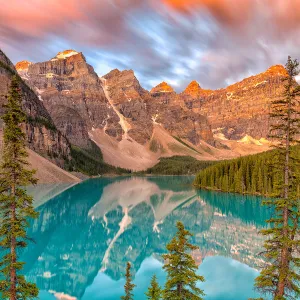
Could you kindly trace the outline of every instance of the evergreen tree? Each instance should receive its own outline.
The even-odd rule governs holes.
[[[219,190],[226,192],[233,192],[246,194],[263,195],[268,197],[273,196],[277,189],[275,183],[283,180],[283,173],[274,172],[275,167],[274,163],[276,160],[276,149],[262,153],[243,157],[236,159],[226,161],[222,161],[203,170],[198,173],[195,179],[194,184],[196,187],[208,189]],[[294,145],[291,149],[294,158],[295,157],[300,156],[300,145]],[[235,172],[229,176],[226,173],[230,166],[236,164],[237,161],[237,168]],[[211,186],[207,179],[211,176],[215,176],[215,186]],[[294,181],[294,186],[298,188],[300,193],[300,182]],[[217,176],[219,176],[219,180],[216,180]],[[228,187],[230,183],[231,188]]]
[[[157,279],[155,275],[154,275],[151,280],[150,286],[145,294],[146,295],[148,300],[159,300],[161,299],[162,291],[157,281]]]
[[[196,286],[197,281],[203,282],[204,278],[196,274],[197,266],[189,251],[198,249],[199,248],[188,242],[188,238],[193,235],[187,230],[181,222],[177,222],[177,231],[176,235],[167,246],[169,253],[163,256],[166,263],[163,268],[167,271],[167,280],[163,294],[163,299],[168,300],[202,300],[204,295],[203,291]]]
[[[300,289],[299,285],[300,279],[300,260],[298,255],[300,250],[299,229],[299,223],[300,219],[298,190],[299,182],[299,160],[295,152],[296,139],[300,132],[299,126],[300,122],[299,103],[297,98],[300,94],[300,89],[294,78],[299,73],[298,68],[299,64],[297,60],[292,60],[289,56],[286,66],[287,76],[285,80],[285,90],[282,99],[273,101],[272,106],[272,111],[270,115],[272,122],[270,132],[270,136],[276,140],[276,156],[273,160],[273,169],[276,174],[276,181],[274,181],[274,198],[264,202],[275,207],[275,215],[267,222],[272,226],[261,232],[268,238],[265,243],[265,250],[263,254],[267,262],[266,266],[256,280],[256,287],[262,292],[271,293],[275,300],[281,300],[289,298],[298,299],[300,296]]]
[[[21,95],[17,78],[13,77],[8,95],[8,100],[5,106],[5,112],[2,118],[4,122],[3,151],[0,176],[0,210],[1,214],[0,239],[0,249],[3,250],[4,254],[0,263],[0,293],[3,299],[10,299],[10,300],[35,298],[38,294],[38,290],[35,284],[29,283],[21,273],[23,268],[24,262],[19,261],[18,251],[26,247],[29,239],[26,233],[26,229],[29,225],[28,218],[36,218],[37,214],[32,205],[33,198],[27,195],[25,190],[20,187],[37,182],[33,177],[34,171],[27,169],[28,165],[26,158],[28,157],[25,146],[25,134],[22,130],[21,125],[26,121],[26,116],[22,109],[21,102]]]
[[[127,264],[125,278],[126,276],[126,282],[124,286],[125,294],[125,296],[122,296],[121,299],[124,300],[133,300],[133,294],[132,292],[135,286],[132,282],[131,267],[131,265],[128,261]]]

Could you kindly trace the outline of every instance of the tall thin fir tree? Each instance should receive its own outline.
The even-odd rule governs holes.
[[[133,294],[132,292],[134,288],[136,285],[132,283],[131,266],[131,265],[128,261],[127,264],[125,278],[126,276],[126,282],[124,286],[125,294],[125,296],[121,296],[121,299],[124,300],[133,300]]]
[[[265,204],[275,207],[275,212],[273,217],[267,221],[270,225],[268,229],[262,230],[262,234],[267,237],[264,247],[265,249],[263,253],[266,261],[266,265],[256,280],[256,287],[260,292],[271,294],[275,300],[292,299],[299,299],[300,295],[300,276],[299,272],[300,268],[299,250],[300,252],[299,227],[300,216],[299,209],[299,171],[299,152],[295,146],[298,142],[300,130],[300,110],[298,97],[300,96],[300,89],[294,77],[299,73],[298,68],[299,64],[297,60],[293,60],[289,56],[286,66],[287,75],[285,79],[285,87],[283,96],[280,100],[276,100],[272,102],[270,117],[272,121],[270,132],[270,136],[276,141],[276,155],[273,160],[272,168],[275,173],[274,192],[271,199],[266,200]]]
[[[204,292],[196,286],[197,282],[203,282],[205,277],[195,274],[198,268],[190,252],[198,249],[198,247],[188,242],[189,238],[193,235],[187,230],[186,230],[182,222],[177,222],[177,231],[176,235],[167,246],[168,254],[162,255],[166,263],[163,268],[167,271],[167,279],[163,293],[163,299],[168,300],[203,300]]]
[[[144,294],[146,295],[148,300],[160,300],[162,295],[162,290],[157,281],[157,279],[156,275],[154,275],[151,280],[151,282],[147,292]]]
[[[26,281],[25,277],[21,272],[24,266],[24,262],[19,261],[19,251],[27,246],[27,242],[31,239],[27,236],[26,229],[29,225],[28,218],[36,218],[37,214],[32,206],[33,198],[27,195],[25,190],[20,187],[30,184],[34,184],[37,182],[34,176],[35,171],[27,169],[28,165],[26,159],[28,155],[26,151],[25,142],[25,134],[22,129],[22,125],[26,121],[26,116],[22,109],[21,100],[21,93],[18,83],[18,79],[14,76],[12,79],[10,88],[7,99],[7,103],[4,108],[5,112],[2,118],[4,122],[3,151],[0,174],[0,209],[1,213],[0,238],[0,248],[3,252],[0,264],[0,294],[3,299],[17,300],[18,299],[31,299],[38,296],[38,290],[35,284]]]

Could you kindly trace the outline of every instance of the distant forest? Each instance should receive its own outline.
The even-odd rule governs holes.
[[[201,170],[211,165],[216,162],[206,161],[199,161],[193,157],[187,156],[175,156],[167,158],[160,158],[160,161],[154,166],[146,170],[144,173],[148,174],[163,175],[194,175]]]
[[[273,167],[277,161],[277,154],[276,149],[263,153],[242,157],[236,159],[219,162],[200,171],[195,178],[194,184],[196,187],[227,192],[258,195],[272,196],[274,193],[278,184],[282,183],[283,179],[281,173],[275,172]],[[295,156],[300,157],[300,147],[296,146],[293,150]]]

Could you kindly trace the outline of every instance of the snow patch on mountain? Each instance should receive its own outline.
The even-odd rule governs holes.
[[[124,132],[122,139],[128,139],[128,132],[131,128],[130,124],[127,122],[126,118],[122,115],[114,104],[110,96],[106,82],[106,79],[102,77],[100,78],[103,84],[103,88],[105,95],[111,106],[115,112],[118,116],[120,121],[119,122],[120,125]]]
[[[74,55],[76,55],[80,53],[74,50],[66,50],[62,52],[59,52],[56,56],[57,59],[65,59]],[[55,59],[56,58],[52,59],[55,60]]]

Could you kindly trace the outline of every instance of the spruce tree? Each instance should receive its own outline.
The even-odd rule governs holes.
[[[124,300],[133,300],[133,294],[132,292],[135,286],[132,282],[131,267],[131,265],[128,261],[127,264],[125,278],[126,276],[126,282],[124,286],[125,294],[125,296],[121,296],[121,299]]]
[[[148,300],[159,300],[161,299],[162,291],[157,281],[157,277],[154,275],[151,280],[151,282],[147,292],[144,294],[146,295]]]
[[[273,194],[274,198],[264,202],[275,207],[275,214],[268,222],[271,227],[261,232],[268,238],[264,245],[265,249],[263,253],[266,260],[266,265],[256,280],[256,286],[259,291],[272,294],[274,300],[281,300],[290,298],[297,299],[300,297],[300,287],[299,289],[300,276],[299,272],[300,266],[299,252],[300,248],[299,231],[299,220],[300,222],[298,189],[299,183],[299,161],[298,156],[295,150],[300,131],[299,128],[300,120],[298,96],[300,96],[300,89],[294,78],[299,73],[298,68],[299,64],[297,60],[292,60],[289,56],[286,66],[287,75],[285,79],[285,87],[283,97],[272,102],[271,111],[271,121],[270,137],[274,138],[276,143],[276,156],[274,156],[272,165],[275,179],[273,183]]]
[[[184,226],[181,222],[177,222],[177,231],[176,235],[167,246],[168,254],[162,255],[166,263],[163,268],[167,271],[167,280],[163,294],[163,299],[168,300],[203,300],[204,292],[195,285],[199,281],[204,282],[204,277],[197,275],[196,271],[198,268],[193,258],[189,252],[198,249],[198,247],[191,244],[188,240],[192,235]]]
[[[26,233],[26,229],[29,225],[28,218],[36,218],[37,214],[32,206],[33,198],[27,195],[25,190],[20,187],[30,184],[37,183],[33,176],[35,172],[27,169],[28,165],[26,160],[27,156],[25,145],[25,134],[20,126],[26,121],[26,116],[22,109],[21,102],[21,93],[18,84],[18,79],[14,76],[12,80],[7,99],[7,104],[4,106],[5,112],[2,118],[4,122],[3,149],[0,176],[0,210],[1,214],[0,237],[0,249],[4,252],[0,264],[0,294],[3,299],[8,299],[12,300],[21,299],[30,299],[38,296],[38,290],[35,284],[27,282],[24,276],[21,272],[23,268],[24,262],[19,261],[19,251],[27,246],[27,242],[30,240]]]

